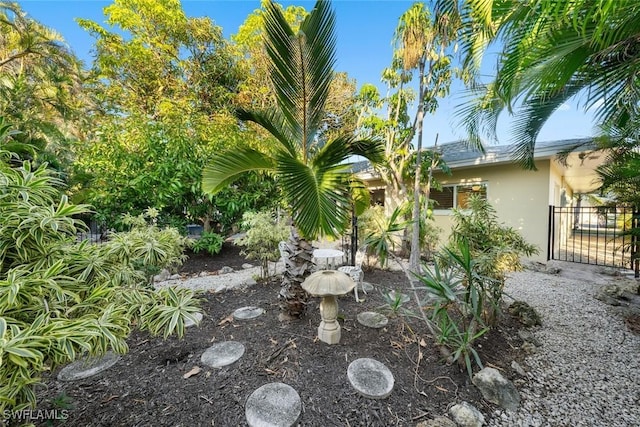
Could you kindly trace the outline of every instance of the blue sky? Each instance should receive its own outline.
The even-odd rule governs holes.
[[[390,64],[392,52],[391,40],[399,17],[413,2],[402,0],[333,0],[337,21],[337,71],[345,71],[361,85],[366,82],[380,85],[380,72]],[[85,0],[24,0],[19,2],[23,9],[32,17],[61,33],[75,53],[90,64],[93,39],[76,24],[75,18],[90,19],[101,23],[105,20],[102,10],[111,1]],[[188,16],[208,16],[223,28],[225,36],[233,34],[252,11],[260,7],[260,0],[182,0],[183,8]],[[539,137],[540,141],[586,137],[594,134],[591,114],[582,112],[575,103],[562,106],[544,127]],[[465,137],[454,116],[456,108],[461,101],[461,85],[453,85],[451,96],[441,101],[437,114],[426,117],[424,129],[425,133],[424,146],[432,146],[437,133],[440,143],[448,142]],[[505,116],[499,120],[498,133],[500,145],[509,143],[509,118]],[[303,1],[279,1],[286,6],[293,4],[303,6],[309,11],[315,2]]]

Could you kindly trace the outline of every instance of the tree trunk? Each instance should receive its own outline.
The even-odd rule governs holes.
[[[409,262],[409,267],[412,272],[420,274],[420,194],[422,151],[423,125],[424,115],[424,70],[425,64],[422,59],[419,64],[419,77],[420,81],[419,94],[419,104],[416,118],[417,144],[416,162],[414,186],[414,196],[412,216],[413,225],[411,243],[411,248]]]
[[[287,255],[284,260],[285,264],[285,268],[279,296],[281,300],[280,308],[283,312],[292,317],[299,318],[304,314],[308,298],[307,293],[302,289],[301,284],[312,271],[314,265],[313,258],[313,248],[311,244],[301,237],[293,224],[286,250]]]

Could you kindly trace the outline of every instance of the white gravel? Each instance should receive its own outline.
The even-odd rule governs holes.
[[[541,345],[532,355],[527,357],[523,366],[528,376],[522,381],[516,381],[522,397],[522,403],[517,412],[498,411],[493,414],[488,426],[626,426],[640,426],[640,337],[632,334],[625,325],[621,316],[614,314],[609,306],[593,297],[603,284],[615,282],[616,278],[598,274],[598,267],[564,263],[559,265],[562,273],[558,276],[530,271],[515,273],[509,279],[505,290],[508,294],[533,306],[541,316],[543,325],[531,330]]]

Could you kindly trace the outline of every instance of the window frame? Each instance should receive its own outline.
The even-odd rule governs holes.
[[[489,185],[487,181],[478,181],[480,182],[466,183],[446,184],[442,185],[442,188],[453,188],[453,199],[454,207],[448,208],[434,207],[433,212],[435,214],[443,215],[444,214],[451,214],[454,209],[461,209],[465,210],[467,208],[460,208],[458,204],[458,187],[471,187],[477,185],[484,186],[485,190],[485,199],[488,200]]]

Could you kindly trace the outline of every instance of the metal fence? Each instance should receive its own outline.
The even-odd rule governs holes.
[[[549,206],[549,236],[548,259],[631,269],[637,269],[638,240],[631,232],[632,228],[638,228],[638,214],[630,207],[565,207]]]

